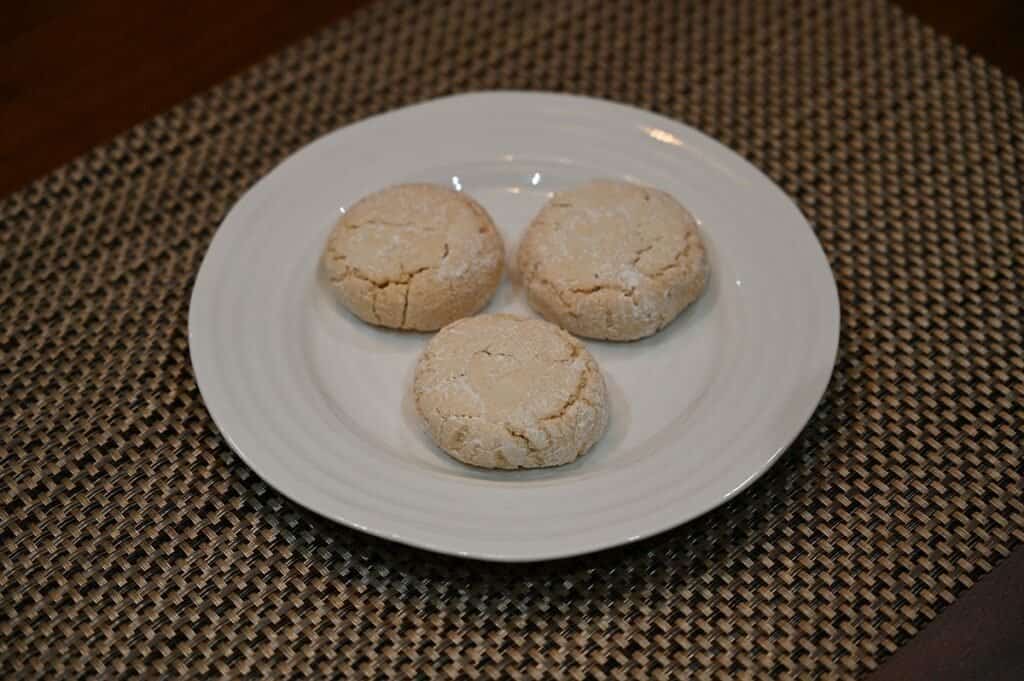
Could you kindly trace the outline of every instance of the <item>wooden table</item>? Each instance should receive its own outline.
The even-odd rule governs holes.
[[[182,4],[165,0],[136,3],[125,0],[46,0],[4,7],[0,35],[0,195],[8,193],[120,132],[215,84],[283,46],[347,14],[362,4],[361,0],[307,0],[291,4],[278,0]],[[1019,548],[994,571],[956,602],[873,675],[873,679],[1024,679],[1024,548]],[[1024,4],[1012,1],[936,2],[901,0],[901,5],[1020,79],[1024,78]]]

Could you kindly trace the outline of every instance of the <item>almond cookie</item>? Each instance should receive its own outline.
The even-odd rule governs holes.
[[[546,321],[496,313],[463,319],[446,326],[429,343],[417,365],[413,389],[417,410],[436,444],[459,461],[484,468],[512,469],[556,466],[575,461],[600,439],[609,421],[605,381],[595,361],[579,340]]]
[[[554,195],[529,225],[518,252],[518,265],[530,305],[545,318],[580,336],[624,342],[649,336],[665,327],[702,294],[708,275],[708,259],[694,217],[672,197],[662,191],[620,181],[598,180]]]
[[[456,319],[474,314],[485,306],[499,285],[504,259],[503,243],[489,215],[476,201],[462,193],[432,184],[407,184],[386,188],[363,198],[349,208],[330,234],[322,259],[330,283],[341,303],[363,321],[386,328],[433,331]]]

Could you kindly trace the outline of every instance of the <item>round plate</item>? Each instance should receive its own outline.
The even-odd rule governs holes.
[[[334,520],[375,535],[444,553],[491,560],[520,561],[564,557],[637,540],[694,518],[736,495],[772,465],[808,420],[829,380],[837,349],[839,312],[835,283],[818,241],[797,208],[769,179],[735,153],[692,128],[645,111],[594,99],[556,94],[497,92],[448,97],[373,117],[329,134],[293,154],[243,196],[224,219],[201,266],[191,300],[188,335],[197,382],[210,413],[229,445],[260,476],[291,500]],[[338,213],[366,193],[400,182],[428,181],[452,185],[481,201],[500,227],[510,262],[526,225],[551,193],[596,177],[615,177],[668,190],[697,216],[710,253],[712,276],[703,297],[666,329],[646,340],[629,343],[586,342],[605,374],[611,397],[610,429],[594,449],[571,466],[536,471],[486,471],[459,464],[435,447],[418,423],[410,394],[414,366],[430,335],[379,329],[358,321],[334,301],[318,269],[319,255]],[[507,277],[487,310],[531,314],[522,291]]]

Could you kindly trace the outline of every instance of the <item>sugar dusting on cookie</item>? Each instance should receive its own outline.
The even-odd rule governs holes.
[[[707,279],[708,261],[695,218],[670,195],[655,189],[624,182],[600,180],[555,194],[532,221],[516,255],[530,305],[543,316],[579,336],[612,340],[632,340],[648,336],[663,328],[699,296]]]
[[[595,360],[579,341],[552,324],[539,320],[500,314],[483,315],[455,322],[438,333],[425,350],[417,366],[413,390],[417,408],[437,445],[464,463],[491,468],[528,468],[560,465],[576,459],[592,447],[603,433],[609,419],[605,384]]]

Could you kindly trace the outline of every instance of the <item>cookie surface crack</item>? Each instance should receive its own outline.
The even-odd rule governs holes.
[[[572,393],[564,404],[553,414],[540,418],[539,421],[544,422],[560,419],[564,417],[569,409],[573,407],[576,403],[582,401],[588,405],[592,404],[582,396],[583,392],[589,380],[590,373],[586,368],[580,372],[580,377]]]
[[[348,264],[346,271],[341,276],[333,276],[329,279],[333,282],[339,282],[351,276],[364,281],[379,289],[385,289],[393,285],[408,285],[413,277],[425,271],[436,269],[434,266],[424,266],[407,272],[403,270],[401,274],[397,277],[391,278],[375,278],[367,274],[356,267]]]
[[[346,224],[346,228],[351,231],[355,231],[368,226],[380,226],[398,228],[405,228],[416,227],[413,223],[407,222],[383,220],[384,219],[371,219],[363,222]]]
[[[534,446],[527,436],[517,430],[509,423],[506,422],[502,424],[503,427],[510,437],[523,444],[529,454],[536,454],[540,452],[538,448]]]
[[[655,245],[651,244],[635,251],[631,264],[635,267],[643,255],[653,249]]]
[[[568,343],[570,352],[568,357],[564,359],[558,360],[561,363],[566,364],[570,364],[575,362],[579,358],[580,354],[580,346],[572,343]]]
[[[590,295],[605,290],[619,291],[629,296],[635,291],[635,287],[627,287],[612,283],[604,283],[585,286],[579,286],[568,288],[569,292],[580,295]]]
[[[502,357],[507,358],[514,359],[514,355],[508,353],[497,351],[492,351],[489,347],[477,351],[475,354],[482,354],[491,357]]]
[[[406,285],[403,292],[403,304],[401,313],[400,324],[400,328],[405,328],[407,316],[409,300],[410,286]]]
[[[566,313],[573,317],[578,317],[578,313],[574,309],[571,299],[567,299],[568,292],[564,291],[556,286],[555,284],[545,277],[540,277],[539,282],[540,284],[547,287],[559,300],[562,304]]]
[[[656,279],[663,276],[671,271],[682,267],[682,263],[689,249],[683,249],[675,253],[672,259],[672,262],[649,274],[644,275],[654,279]]]

